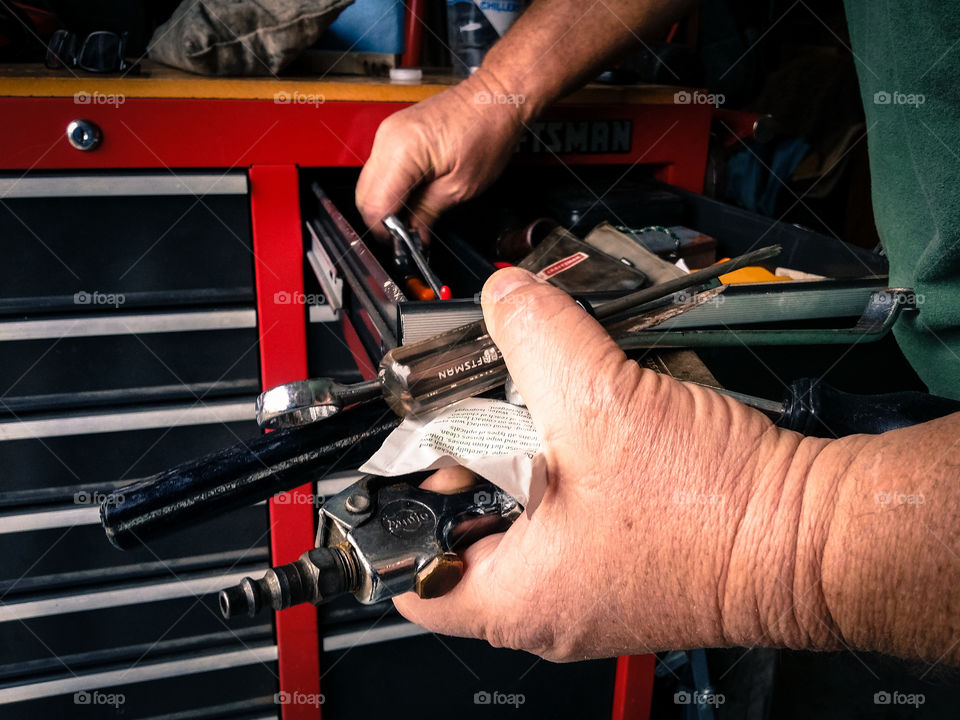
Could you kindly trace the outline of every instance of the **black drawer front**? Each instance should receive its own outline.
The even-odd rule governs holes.
[[[270,717],[278,717],[278,705],[274,702],[278,671],[276,660],[242,659],[226,652],[221,656],[209,653],[197,659],[186,659],[179,662],[184,668],[177,676],[130,683],[117,683],[114,676],[107,676],[113,683],[53,696],[0,705],[0,712],[5,720],[36,720],[40,718],[68,718],[72,720],[162,720],[259,720]],[[218,663],[243,662],[239,665],[217,667]],[[250,643],[251,651],[261,651],[262,645]],[[146,664],[138,667],[150,671],[152,667]],[[75,685],[85,681],[82,675]]]
[[[0,312],[36,309],[67,309],[81,312],[98,310],[96,304],[74,301],[78,293],[123,295],[125,307],[149,305],[194,303],[212,299],[253,300],[254,290],[249,208],[247,195],[209,195],[199,198],[188,194],[177,196],[7,197],[0,205],[0,244],[6,261],[0,266]]]
[[[31,522],[42,522],[52,515],[54,519],[62,516],[62,524],[42,529],[0,533],[0,556],[7,558],[0,568],[0,595],[9,603],[23,596],[60,591],[67,587],[82,588],[110,582],[127,582],[169,578],[171,572],[179,574],[208,570],[213,567],[228,567],[236,563],[269,562],[269,535],[266,504],[260,504],[234,511],[150,541],[148,546],[121,551],[110,545],[98,520],[98,508],[69,507],[67,513],[58,516],[59,507],[21,516],[20,527],[29,527]],[[4,530],[16,527],[17,517],[0,517]],[[58,546],[66,552],[47,551]]]
[[[222,391],[256,393],[258,386],[259,367],[256,328],[58,338],[0,342],[0,385],[7,411],[20,412],[57,406],[61,400],[80,406],[85,402],[82,394],[114,392],[111,400],[126,398],[130,403],[149,395],[156,387],[164,391],[164,400],[187,400]]]
[[[199,576],[188,574],[177,577],[171,574],[157,584],[145,583],[136,588],[143,600],[134,604],[8,620],[0,623],[0,680],[5,682],[28,683],[41,674],[63,672],[61,660],[74,670],[132,664],[141,656],[152,658],[162,653],[180,652],[207,644],[242,649],[244,641],[251,641],[244,629],[255,628],[262,638],[270,639],[270,619],[245,617],[225,622],[219,613],[216,591],[230,582],[220,583],[213,577],[225,574],[222,570],[206,574],[211,591],[203,594],[191,585]],[[32,613],[31,604],[22,605],[6,604],[2,618],[6,619],[8,613]],[[230,572],[262,573],[265,566],[239,565]],[[150,593],[175,592],[179,597],[150,602]],[[91,589],[93,593],[110,590],[112,586]],[[99,599],[100,595],[91,595],[92,601]],[[67,600],[72,601],[81,595],[73,595]],[[37,598],[35,603],[38,607],[43,598]]]
[[[253,420],[253,400],[260,390],[258,341],[248,183],[244,171],[150,172],[119,173],[30,173],[22,178],[0,177],[0,346],[0,460],[4,481],[0,491],[0,551],[6,559],[0,578],[0,717],[247,717],[276,716],[277,653],[270,616],[223,621],[216,592],[248,575],[260,576],[269,565],[269,523],[266,503],[243,508],[122,552],[110,546],[99,523],[99,500],[120,486],[262,434]]]
[[[244,422],[216,423],[79,435],[29,438],[0,442],[0,467],[4,468],[4,481],[0,499],[0,504],[17,505],[60,501],[90,503],[95,492],[101,492],[166,469],[208,453],[258,436],[261,432],[252,418],[252,397],[242,402],[249,405],[251,418]],[[74,498],[83,489],[87,494]]]

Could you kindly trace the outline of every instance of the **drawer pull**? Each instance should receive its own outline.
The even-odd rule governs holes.
[[[102,133],[98,125],[91,121],[83,119],[77,119],[72,121],[67,125],[66,132],[67,139],[71,146],[78,150],[86,152],[95,150],[100,144],[102,140]]]

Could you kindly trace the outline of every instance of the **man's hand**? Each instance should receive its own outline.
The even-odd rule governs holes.
[[[645,370],[626,358],[602,327],[562,292],[517,268],[497,272],[484,286],[483,307],[486,323],[539,430],[548,466],[548,487],[540,504],[528,509],[506,533],[482,539],[464,552],[466,571],[462,582],[443,598],[422,601],[410,593],[394,599],[402,614],[435,632],[488,639],[494,645],[528,650],[551,660],[571,660],[655,650],[733,645],[828,649],[850,647],[954,663],[960,661],[960,614],[956,579],[960,573],[960,500],[955,469],[960,463],[960,414],[878,436],[859,435],[830,442],[775,428],[765,416],[719,394]],[[449,469],[430,478],[425,485],[440,490],[464,481]]]
[[[462,83],[387,118],[378,129],[369,161],[363,168],[356,188],[356,202],[368,227],[381,237],[385,235],[380,222],[386,214],[399,213],[429,242],[429,228],[444,210],[480,192],[500,174],[519,138],[524,120],[522,107],[515,103],[495,102],[506,96],[494,78],[481,69]]]
[[[576,0],[552,0],[533,4],[485,57],[482,67],[462,83],[385,119],[377,132],[369,161],[364,167],[356,189],[356,203],[368,227],[381,238],[386,236],[380,221],[386,214],[398,213],[429,242],[428,228],[445,209],[474,195],[490,184],[503,169],[525,123],[537,116],[546,107],[590,79],[623,51],[640,45],[640,36],[656,37],[692,4],[690,0],[612,0],[591,4]]]
[[[743,637],[741,613],[754,614],[763,629],[776,628],[778,642],[797,641],[801,632],[785,604],[772,602],[781,596],[776,577],[793,578],[801,497],[787,492],[788,477],[800,479],[826,442],[775,429],[765,416],[717,394],[655,374],[628,360],[603,329],[565,294],[518,268],[497,273],[484,288],[483,307],[487,324],[540,432],[548,465],[548,488],[539,506],[525,513],[505,534],[485,538],[465,551],[466,575],[445,598],[425,601],[408,594],[396,599],[398,609],[411,620],[439,632],[485,638],[495,645],[526,649],[550,659],[567,660],[671,648],[714,646],[759,639]]]

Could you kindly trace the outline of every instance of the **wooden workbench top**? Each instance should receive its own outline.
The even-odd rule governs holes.
[[[148,61],[143,61],[140,75],[101,75],[63,69],[54,71],[35,64],[16,64],[0,65],[0,97],[69,97],[79,92],[110,94],[120,94],[128,98],[153,98],[273,100],[278,93],[323,95],[325,101],[417,102],[437,93],[462,79],[451,75],[426,74],[421,84],[392,83],[386,79],[355,76],[293,77],[276,79],[271,77],[209,77],[194,75]],[[676,87],[658,85],[612,86],[593,84],[571,95],[565,102],[591,103],[672,104]]]

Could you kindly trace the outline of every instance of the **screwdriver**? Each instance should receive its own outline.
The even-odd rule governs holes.
[[[789,384],[781,402],[756,397],[707,385],[702,385],[722,394],[732,397],[747,405],[761,410],[772,416],[778,426],[816,437],[841,437],[854,434],[876,434],[925,422],[960,411],[960,401],[916,391],[908,391],[880,394],[857,394],[847,393],[817,379],[803,378]]]
[[[485,323],[480,320],[418,342],[392,349],[381,360],[377,379],[346,386],[324,377],[281,385],[265,392],[257,400],[257,419],[260,426],[276,428],[298,425],[333,416],[347,405],[382,396],[393,411],[402,417],[431,411],[502,385],[508,375],[502,355],[488,334]],[[608,326],[626,312],[703,284],[737,268],[753,264],[779,254],[780,246],[774,245],[750,252],[733,259],[654,286],[639,290],[592,309],[594,316]],[[694,298],[693,302],[677,303],[663,312],[675,314],[693,307],[709,297]],[[667,317],[654,311],[656,321],[661,322]]]

